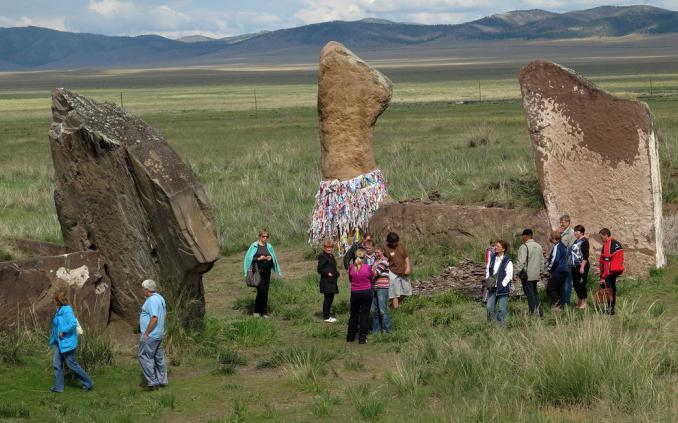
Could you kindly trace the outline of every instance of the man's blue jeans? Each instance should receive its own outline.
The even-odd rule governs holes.
[[[388,333],[391,333],[392,327],[388,314],[389,293],[389,289],[375,289],[371,310],[373,323],[372,328],[372,334],[380,333],[382,330]]]
[[[570,301],[571,293],[573,286],[573,277],[571,272],[568,272],[564,287],[565,293],[565,303],[570,306]]]
[[[144,338],[143,335],[139,343],[138,358],[143,374],[147,382],[149,387],[155,387],[159,385],[168,385],[167,367],[165,363],[164,350],[162,346],[162,339],[158,340],[148,337]]]
[[[89,376],[79,364],[77,363],[75,354],[77,350],[72,350],[65,353],[60,353],[58,346],[54,347],[53,364],[55,376],[55,383],[52,390],[58,392],[64,392],[64,369],[63,362],[65,362],[68,367],[78,378],[81,382],[84,389],[88,390],[92,388],[93,382]]]
[[[498,303],[499,311],[496,317],[497,322],[501,325],[506,325],[507,315],[508,295],[497,297],[496,290],[493,289],[489,292],[486,306],[487,312],[487,319],[491,322],[495,320],[495,304]]]

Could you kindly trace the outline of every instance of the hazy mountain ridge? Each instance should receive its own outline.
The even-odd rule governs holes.
[[[650,6],[602,7],[559,14],[537,9],[514,11],[490,16],[458,25],[425,25],[402,23],[370,18],[352,22],[334,21],[269,32],[261,32],[217,39],[200,36],[185,37],[181,40],[172,40],[155,35],[131,37],[116,37],[92,34],[64,32],[35,27],[0,28],[0,70],[59,69],[155,66],[161,67],[182,64],[217,62],[221,58],[269,54],[282,55],[287,49],[316,48],[331,40],[339,41],[351,48],[385,48],[416,45],[436,45],[464,41],[523,39],[547,39],[626,36],[632,34],[653,34],[678,33],[678,13]]]

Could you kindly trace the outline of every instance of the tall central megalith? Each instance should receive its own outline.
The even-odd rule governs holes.
[[[344,250],[350,242],[346,234],[355,229],[366,230],[370,218],[386,195],[386,185],[381,171],[377,168],[372,151],[373,128],[378,118],[390,104],[392,93],[392,84],[389,79],[337,42],[330,42],[321,50],[318,85],[318,111],[320,122],[320,131],[322,174],[323,179],[320,184],[313,213],[309,241],[314,244],[320,243],[324,237],[339,240],[340,250]]]
[[[111,310],[133,324],[137,323],[139,308],[143,301],[141,282],[148,277],[158,281],[165,296],[182,310],[185,323],[204,316],[204,296],[202,274],[210,269],[219,256],[219,248],[211,210],[203,188],[190,170],[156,130],[138,118],[111,104],[102,104],[64,89],[56,89],[52,97],[53,122],[49,134],[56,179],[55,203],[67,251],[98,251],[107,259],[106,271],[112,286]]]

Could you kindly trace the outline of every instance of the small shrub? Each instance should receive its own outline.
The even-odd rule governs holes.
[[[461,320],[462,316],[460,311],[456,309],[450,309],[442,311],[439,310],[428,313],[428,319],[432,327],[443,326],[450,326],[453,322]]]
[[[305,330],[305,332],[307,335],[314,338],[325,339],[332,339],[344,336],[345,334],[345,327],[334,324],[318,324],[314,323]]]
[[[344,315],[349,313],[350,309],[350,304],[348,300],[344,299],[340,299],[339,301],[335,301],[333,305],[333,308],[336,315]]]
[[[233,350],[226,347],[222,347],[217,354],[217,362],[222,365],[230,364],[237,365],[242,365],[246,364],[245,358],[236,351]]]
[[[394,387],[400,395],[413,395],[417,393],[423,385],[422,372],[422,366],[408,361],[400,360],[396,362],[395,370],[387,374],[387,379]]]
[[[461,136],[463,140],[465,140],[468,148],[474,148],[487,145],[493,143],[497,138],[496,131],[494,127],[482,122],[480,125],[470,126],[465,129]]]
[[[323,392],[314,398],[313,405],[313,413],[316,417],[320,417],[320,418],[329,416],[334,405],[338,404],[338,399],[327,392]]]
[[[93,372],[102,367],[108,366],[112,364],[114,355],[112,343],[109,337],[104,335],[100,335],[95,332],[88,331],[84,335],[80,337],[80,344],[78,348],[78,355],[80,364],[89,372]]]
[[[296,357],[305,356],[304,361],[313,361],[326,363],[332,360],[336,355],[335,351],[320,349],[313,347],[306,349],[299,347],[293,347],[291,348],[276,350],[268,356],[264,357],[258,361],[256,367],[260,369],[265,368],[276,368],[294,361]]]
[[[262,319],[248,318],[248,319],[227,324],[224,330],[224,339],[228,341],[236,342],[241,345],[249,347],[256,346],[266,345],[277,340],[278,335],[276,326],[268,320]]]
[[[2,402],[0,405],[0,418],[9,418],[7,419],[16,418],[30,418],[30,411],[23,403],[19,404],[9,404]]]
[[[303,391],[308,392],[320,392],[322,389],[322,384],[327,374],[327,363],[334,357],[334,353],[313,348],[309,349],[298,349],[290,350],[285,357],[285,364],[284,372],[290,376],[297,387]]]
[[[378,392],[370,390],[369,384],[361,384],[348,389],[348,395],[351,400],[356,406],[356,411],[361,418],[365,420],[376,420],[386,410],[386,402]]]
[[[255,300],[251,295],[246,297],[241,297],[235,300],[232,307],[234,310],[238,310],[242,311],[246,314],[250,314],[254,308]]]
[[[176,398],[174,393],[170,392],[165,392],[158,396],[158,402],[161,407],[171,409],[169,410],[174,410],[175,408],[176,402]]]

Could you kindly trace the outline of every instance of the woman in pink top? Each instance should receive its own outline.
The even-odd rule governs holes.
[[[364,249],[358,249],[354,263],[349,268],[349,277],[351,285],[350,308],[350,316],[348,324],[347,342],[354,342],[357,333],[360,345],[366,343],[368,331],[369,313],[371,307],[372,297],[372,288],[371,284],[372,276],[372,269],[368,264],[364,263],[366,252]]]

